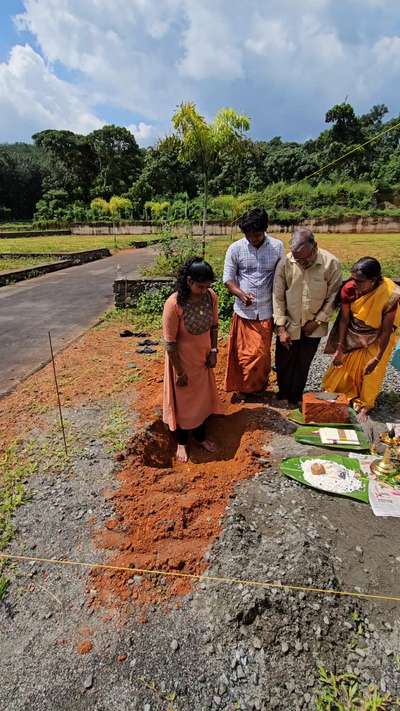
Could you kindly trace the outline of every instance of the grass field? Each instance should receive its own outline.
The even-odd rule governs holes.
[[[54,262],[58,260],[47,257],[39,258],[20,258],[0,259],[0,272],[10,271],[16,269],[25,269],[46,263],[46,264]]]
[[[129,247],[132,243],[145,241],[150,243],[159,237],[155,235],[96,235],[92,236],[88,235],[70,235],[62,236],[58,235],[50,236],[19,238],[4,238],[0,239],[0,253],[4,254],[13,253],[47,253],[58,252],[62,253],[82,251],[93,249],[106,248],[112,249]]]
[[[396,234],[323,234],[317,235],[319,245],[335,254],[342,262],[345,272],[348,272],[352,264],[363,256],[373,256],[381,261],[384,273],[389,276],[400,276],[400,233]],[[108,235],[84,236],[78,235],[62,236],[56,235],[30,238],[6,238],[0,240],[0,253],[7,254],[16,253],[46,253],[59,252],[63,253],[102,248],[127,248],[134,242],[147,241],[150,245],[159,235]],[[225,252],[231,242],[230,237],[218,237],[207,240],[206,255],[218,273],[222,271]],[[278,238],[283,240],[286,249],[289,249],[290,234],[276,234]],[[1,264],[4,260],[0,260],[0,270],[5,271],[5,266]],[[201,251],[201,242],[199,238],[199,254]]]
[[[383,272],[387,276],[400,276],[400,234],[356,234],[322,234],[316,235],[319,246],[326,249],[334,254],[341,260],[344,272],[348,273],[352,265],[360,258],[364,256],[371,256],[377,258],[381,263]],[[219,237],[207,242],[206,253],[206,258],[210,261],[217,272],[222,272],[224,256],[227,248],[232,242],[228,237]],[[277,234],[276,237],[284,242],[285,247],[288,251],[290,234]]]

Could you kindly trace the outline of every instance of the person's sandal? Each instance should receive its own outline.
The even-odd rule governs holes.
[[[146,347],[138,349],[136,349],[136,353],[143,354],[153,354],[157,353],[157,350],[153,348],[146,346]]]

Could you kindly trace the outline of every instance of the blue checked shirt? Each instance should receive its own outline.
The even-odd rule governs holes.
[[[235,242],[228,248],[225,259],[223,279],[224,283],[234,280],[241,290],[255,295],[255,301],[249,306],[245,306],[236,296],[234,307],[234,312],[244,319],[255,320],[266,320],[272,318],[273,309],[272,304],[272,289],[275,269],[279,261],[284,255],[284,248],[282,242],[266,234],[264,242],[258,249],[251,245],[247,239],[243,238]]]

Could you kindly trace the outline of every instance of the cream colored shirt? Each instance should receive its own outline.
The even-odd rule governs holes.
[[[342,282],[342,275],[340,262],[336,257],[326,250],[318,249],[317,258],[311,266],[305,269],[301,268],[295,261],[291,253],[282,258],[278,264],[275,273],[273,289],[273,315],[276,326],[286,326],[288,333],[294,341],[301,338],[301,329],[308,320],[321,321],[321,325],[313,332],[312,337],[319,338],[327,334],[329,321],[334,309],[334,301]]]

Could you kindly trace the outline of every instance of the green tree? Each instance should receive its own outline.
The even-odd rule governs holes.
[[[138,177],[142,168],[143,158],[139,147],[132,133],[126,128],[113,125],[108,125],[94,131],[86,137],[95,157],[96,173],[91,192],[93,197],[100,196],[109,199],[115,194],[119,195],[127,191]]]
[[[190,160],[196,162],[201,170],[203,181],[203,225],[202,229],[203,243],[203,257],[205,252],[205,244],[210,174],[219,154],[227,145],[238,146],[243,139],[245,132],[250,129],[250,119],[245,115],[238,114],[233,108],[223,108],[218,111],[213,121],[208,124],[203,116],[199,114],[193,102],[182,103],[172,118],[173,126],[181,141],[180,155],[183,160]]]
[[[0,145],[0,204],[3,208],[3,218],[18,220],[31,218],[37,202],[41,198],[43,181],[48,172],[49,167],[42,151],[35,146],[22,143]]]
[[[90,189],[96,173],[95,156],[87,137],[67,130],[46,130],[32,135],[35,144],[46,154],[50,164],[50,169],[43,182],[43,188],[45,192],[53,190],[65,190],[68,194],[70,203],[76,200],[88,201]]]
[[[334,106],[326,113],[325,120],[326,123],[333,123],[331,134],[332,140],[341,143],[350,144],[363,142],[363,135],[361,125],[361,121],[355,114],[353,107],[347,103],[343,103]]]

